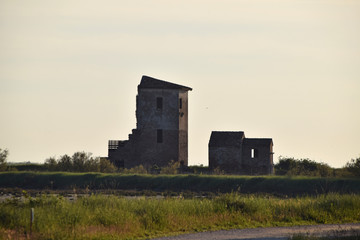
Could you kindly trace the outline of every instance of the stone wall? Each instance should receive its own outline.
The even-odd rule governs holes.
[[[209,166],[211,169],[220,168],[220,169],[225,171],[228,173],[235,173],[240,171],[241,169],[241,147],[209,147]]]
[[[209,167],[212,169],[219,168],[227,173],[231,173],[251,175],[260,175],[273,174],[273,144],[272,139],[266,138],[255,139],[253,138],[245,138],[244,132],[212,132],[209,143]]]
[[[245,139],[243,143],[242,160],[242,169],[244,173],[254,175],[273,174],[273,154],[272,150],[273,144],[271,139]]]
[[[137,128],[133,130],[129,137],[129,141],[119,141],[119,146],[116,150],[109,147],[109,159],[119,166],[130,168],[140,165],[150,167],[155,165],[160,166],[166,166],[172,160],[181,162],[181,164],[187,166],[188,162],[188,92],[190,88],[147,77],[145,76],[138,88],[138,94],[136,97],[136,108]]]
[[[188,92],[186,91],[180,91],[179,93],[179,97],[178,101],[179,105],[178,111],[179,109],[179,127],[178,125],[179,133],[179,143],[178,147],[179,157],[178,161],[183,165],[188,166]]]

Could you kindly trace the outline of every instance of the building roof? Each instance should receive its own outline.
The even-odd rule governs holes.
[[[147,76],[143,75],[142,77],[140,85],[138,85],[138,89],[177,89],[181,90],[190,91],[192,90],[192,88],[176,84],[161,80],[157,79]]]
[[[210,138],[209,145],[211,147],[227,147],[231,146],[236,147],[240,147],[242,143],[242,139],[245,138],[244,132],[240,131],[235,132],[225,131],[227,132],[219,131],[213,131]]]
[[[264,146],[268,146],[273,145],[273,143],[272,138],[245,138],[244,140],[244,144],[247,145],[251,145]]]

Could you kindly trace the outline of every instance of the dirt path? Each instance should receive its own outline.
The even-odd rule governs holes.
[[[249,229],[244,229],[224,230],[218,231],[197,233],[191,234],[187,234],[171,237],[159,238],[155,240],[234,240],[238,239],[257,240],[274,240],[287,239],[292,236],[302,234],[300,235],[323,236],[340,236],[348,235],[352,234],[352,235],[356,234],[360,237],[360,223],[356,223],[352,224],[344,224],[314,225],[306,226],[284,227],[259,228]]]

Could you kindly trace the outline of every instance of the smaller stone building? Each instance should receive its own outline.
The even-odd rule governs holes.
[[[241,131],[234,132],[212,131],[209,143],[209,167],[212,169],[219,168],[227,173],[231,173],[251,175],[260,175],[273,174],[273,142],[271,138],[245,138],[245,134]]]

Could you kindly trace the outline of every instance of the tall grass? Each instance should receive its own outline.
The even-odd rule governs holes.
[[[30,220],[29,216],[30,208],[35,208],[35,222],[33,228],[32,239],[123,239],[144,238],[184,232],[192,232],[208,230],[273,226],[288,226],[302,224],[335,223],[360,222],[360,195],[350,195],[328,194],[315,197],[279,198],[271,196],[240,195],[233,193],[209,199],[200,198],[192,199],[170,198],[161,199],[140,197],[132,199],[112,196],[96,195],[80,198],[75,201],[70,201],[64,198],[56,196],[43,196],[36,198],[27,197],[23,200],[13,199],[0,204],[0,238],[20,238],[29,232]]]

